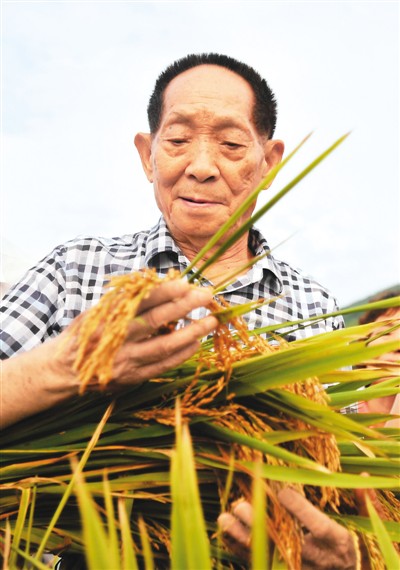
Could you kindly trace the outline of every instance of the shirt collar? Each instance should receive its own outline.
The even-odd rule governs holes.
[[[166,224],[165,220],[162,216],[158,222],[149,232],[146,249],[145,258],[145,265],[149,267],[155,267],[159,268],[172,266],[172,261],[178,261],[179,265],[185,268],[189,265],[189,261],[177,245],[173,239]],[[283,288],[281,274],[278,266],[273,256],[269,254],[255,264],[254,268],[260,268],[264,271],[269,272],[274,279],[273,288],[277,294],[280,294]],[[266,240],[259,230],[251,227],[249,235],[249,247],[255,256],[259,256],[267,252],[271,252]]]
[[[262,234],[257,228],[254,227],[250,229],[249,238],[249,247],[255,256],[259,256],[268,253],[265,257],[257,262],[254,267],[261,267],[265,271],[270,273],[274,278],[273,288],[278,295],[283,291],[283,285],[281,272],[277,263],[272,254],[267,241]]]
[[[167,257],[174,260],[178,260],[180,264],[187,266],[189,262],[173,239],[163,217],[161,217],[158,222],[149,232],[146,248],[145,257],[145,265],[149,267],[159,267],[161,262],[162,257],[166,258]],[[163,254],[168,254],[165,256],[161,255]]]

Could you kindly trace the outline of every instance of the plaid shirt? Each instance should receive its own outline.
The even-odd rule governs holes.
[[[172,267],[183,271],[190,263],[175,243],[162,217],[157,225],[150,230],[111,239],[88,237],[78,238],[57,247],[26,274],[4,297],[2,307],[2,359],[7,358],[21,351],[27,351],[49,338],[59,334],[78,315],[98,301],[110,276],[135,271],[145,267],[154,267],[161,276]],[[245,316],[250,329],[323,315],[337,310],[335,299],[320,285],[283,262],[275,259],[270,255],[255,264],[249,271],[227,287],[223,293],[228,302],[234,305],[261,298],[274,299],[271,303],[258,308]],[[343,327],[342,317],[334,317],[316,322],[305,328],[297,328],[286,337],[292,340]],[[252,229],[249,235],[249,249],[257,256],[269,250],[268,244],[258,230]],[[192,312],[192,319],[204,316],[206,310],[200,309]]]

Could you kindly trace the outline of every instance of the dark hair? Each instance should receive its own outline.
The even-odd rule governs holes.
[[[359,318],[359,324],[365,324],[373,322],[377,320],[381,316],[387,314],[389,317],[391,313],[395,312],[396,308],[394,307],[390,307],[385,309],[373,309],[366,312]],[[371,302],[379,301],[396,297],[400,295],[400,287],[393,290],[388,290],[380,293],[368,301]]]
[[[253,115],[254,123],[259,133],[272,138],[276,126],[277,108],[276,100],[274,94],[264,79],[251,67],[246,64],[228,56],[216,53],[204,53],[200,54],[190,54],[174,62],[165,69],[157,78],[153,92],[150,98],[147,110],[150,130],[152,134],[156,133],[160,125],[163,108],[163,99],[165,90],[171,81],[183,72],[195,67],[206,64],[218,65],[232,71],[240,76],[248,82],[254,92],[255,100]]]

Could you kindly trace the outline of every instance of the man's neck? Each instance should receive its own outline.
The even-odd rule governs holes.
[[[204,271],[203,276],[205,277],[215,285],[226,279],[231,275],[237,272],[237,276],[247,271],[243,269],[253,256],[248,247],[248,234],[246,234],[231,247],[221,255],[222,256]],[[186,243],[175,240],[177,244],[189,261],[193,260],[201,249],[200,244]],[[200,260],[196,263],[196,267],[200,268],[205,261],[210,258],[213,253],[217,250],[220,244],[213,248]]]

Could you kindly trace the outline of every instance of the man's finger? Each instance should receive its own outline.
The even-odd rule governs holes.
[[[193,310],[199,307],[208,305],[212,299],[212,294],[210,289],[206,288],[203,289],[190,287],[179,298],[164,299],[160,304],[140,313],[133,321],[128,332],[127,339],[140,340],[156,332],[162,326],[174,321],[184,318]],[[216,326],[218,324],[215,320]]]
[[[155,336],[139,342],[132,341],[124,343],[127,345],[121,348],[121,357],[125,351],[127,356],[131,351],[137,364],[142,365],[166,359],[174,353],[183,349],[188,345],[193,343],[208,335],[216,328],[218,323],[215,317],[210,315],[202,319],[196,320],[186,327],[174,331],[167,335]]]
[[[249,528],[241,523],[238,519],[229,513],[222,513],[218,518],[218,525],[222,532],[222,538],[229,551],[231,552],[243,560],[247,561],[250,557],[250,550],[251,536]]]
[[[186,293],[190,289],[191,285],[184,279],[177,279],[179,280],[163,281],[157,286],[149,292],[149,293],[141,302],[139,308],[139,312],[148,310],[165,302],[178,298]]]
[[[124,384],[137,383],[159,375],[179,365],[192,356],[200,347],[200,339],[210,333],[217,326],[217,320],[212,315],[203,319],[197,320],[188,326],[161,337],[157,336],[141,342],[126,342],[117,353],[113,368],[113,377],[117,380],[117,384]]]
[[[241,500],[232,506],[232,511],[235,517],[240,521],[246,525],[247,527],[252,528],[253,520],[253,510],[251,505],[249,502]]]
[[[372,489],[355,489],[354,494],[355,495],[358,514],[362,516],[369,517],[366,499],[367,495],[368,496],[382,521],[388,518],[387,517],[381,504],[378,498],[376,491]]]
[[[204,291],[207,296],[208,300],[207,302],[212,299],[212,288],[208,287],[201,287],[195,286],[182,279],[170,281],[164,281],[158,286],[153,289],[145,299],[140,303],[138,312],[139,314],[143,312],[148,311],[165,303],[183,298],[192,291],[199,291],[201,296]]]
[[[310,533],[305,536],[302,548],[302,561],[301,570],[354,570],[357,566],[357,556],[355,543],[351,534],[347,532],[347,537],[346,541],[341,540],[338,544],[333,545],[331,544],[327,545],[325,541],[321,541],[317,539]]]
[[[348,533],[346,529],[331,519],[317,508],[312,505],[307,499],[291,488],[288,487],[281,490],[278,494],[278,498],[281,504],[294,516],[298,519],[300,523],[310,531],[314,537],[324,540],[331,543],[335,543],[338,541],[347,539]]]
[[[191,357],[195,353],[198,348],[198,343],[194,343],[175,353],[166,359],[153,362],[149,364],[141,366],[137,366],[132,369],[124,369],[124,372],[118,376],[118,384],[122,385],[135,384],[140,383],[145,380],[158,377],[169,370],[178,366]]]
[[[383,507],[380,502],[377,495],[376,491],[373,489],[355,489],[354,493],[358,512],[358,514],[362,516],[369,517],[366,498],[368,496],[372,503],[379,516],[382,520],[386,520],[388,518],[384,511]],[[368,477],[370,475],[366,472],[362,472],[360,475],[364,477]]]

